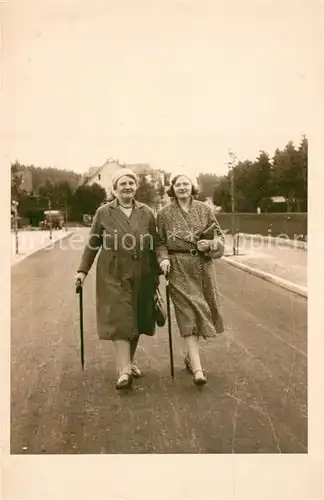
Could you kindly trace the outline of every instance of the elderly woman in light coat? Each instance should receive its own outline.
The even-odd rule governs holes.
[[[161,272],[157,262],[155,249],[156,227],[154,215],[150,208],[134,199],[138,185],[137,176],[130,169],[122,168],[114,174],[112,181],[115,196],[114,200],[99,207],[94,217],[87,244],[84,250],[75,280],[82,283],[90,270],[99,249],[96,274],[96,307],[97,331],[100,339],[113,341],[115,347],[119,376],[116,386],[117,389],[130,388],[133,377],[141,376],[141,372],[134,362],[134,358],[140,334],[151,336],[155,334],[154,296]]]
[[[172,202],[164,207],[157,215],[158,240],[157,245],[158,260],[162,270],[169,280],[170,296],[174,306],[176,319],[180,333],[185,342],[186,354],[184,361],[187,368],[193,375],[193,380],[196,385],[203,385],[208,381],[202,368],[199,352],[198,339],[214,337],[223,332],[224,328],[219,299],[217,284],[217,273],[214,261],[222,256],[224,252],[224,235],[216,219],[212,208],[202,202],[196,200],[192,197],[197,193],[197,183],[195,178],[182,169],[175,174],[171,178],[171,187],[168,194],[172,197]]]

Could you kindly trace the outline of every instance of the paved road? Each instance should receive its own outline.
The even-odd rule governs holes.
[[[167,330],[159,328],[157,337],[142,339],[138,355],[138,361],[146,376],[135,383],[133,391],[122,395],[115,390],[116,371],[111,343],[98,341],[95,333],[94,286],[94,272],[89,275],[85,288],[86,370],[82,373],[79,358],[78,302],[73,283],[73,276],[79,260],[80,251],[55,248],[50,251],[40,251],[12,268],[12,345],[11,452],[15,454],[56,453],[277,453],[307,453],[307,315],[307,300],[221,262],[217,263],[227,333],[216,340],[203,343],[202,359],[208,373],[209,385],[199,390],[192,383],[190,375],[183,369],[180,340],[175,325],[173,330],[176,378],[173,383],[169,374]]]

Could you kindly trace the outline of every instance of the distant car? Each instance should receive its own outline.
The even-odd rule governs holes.
[[[53,210],[49,211],[49,210],[44,212],[44,216],[45,216],[44,220],[40,222],[40,228],[44,230],[49,230],[51,226],[53,230],[60,230],[63,228],[64,222],[64,218],[60,210]]]

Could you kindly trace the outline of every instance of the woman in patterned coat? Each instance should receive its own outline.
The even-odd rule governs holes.
[[[171,186],[168,194],[172,199],[171,203],[163,208],[157,215],[157,227],[158,231],[157,250],[158,261],[163,272],[169,280],[170,290],[170,296],[174,306],[176,319],[180,333],[184,340],[187,353],[184,360],[187,368],[193,375],[193,380],[196,385],[204,385],[207,381],[201,365],[198,341],[200,337],[207,338],[216,336],[224,331],[217,286],[216,268],[213,260],[221,257],[224,252],[224,236],[210,206],[193,198],[197,191],[196,179],[187,173],[181,171],[171,177]]]
[[[134,357],[140,334],[155,335],[154,296],[161,272],[157,262],[155,249],[156,225],[152,209],[134,199],[138,185],[137,177],[130,169],[122,168],[114,174],[112,181],[116,199],[99,207],[94,217],[88,241],[84,250],[75,280],[82,283],[90,270],[99,250],[96,273],[96,303],[97,331],[100,339],[113,341],[116,353],[119,376],[116,387],[122,389],[130,387],[133,378],[142,375],[134,361]]]

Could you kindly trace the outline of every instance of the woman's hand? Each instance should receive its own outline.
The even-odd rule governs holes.
[[[160,264],[160,267],[165,277],[169,272],[171,267],[171,265],[170,260],[168,259],[163,259]]]
[[[204,239],[197,241],[197,249],[200,251],[204,252],[209,250],[210,248],[210,244],[209,240]]]
[[[82,272],[78,272],[75,276],[75,284],[76,286],[81,285],[82,285],[86,277],[86,273]]]

